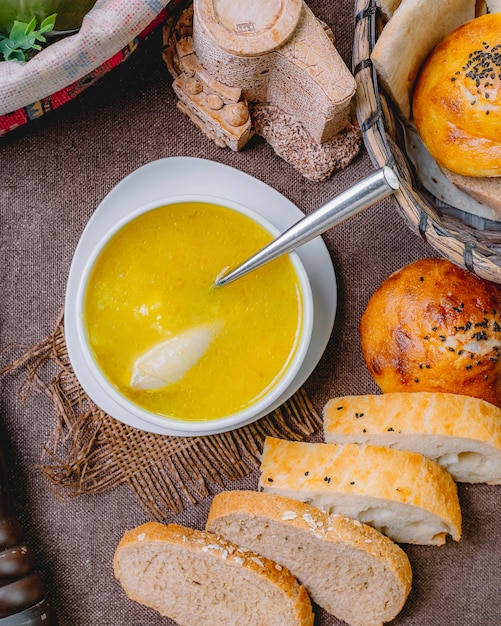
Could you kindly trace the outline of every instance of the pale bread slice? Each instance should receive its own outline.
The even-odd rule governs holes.
[[[325,441],[338,444],[353,443],[377,445],[418,452],[434,460],[444,467],[457,482],[501,484],[501,409],[481,399],[455,394],[436,392],[395,392],[378,395],[345,396],[331,399],[325,406],[323,413]]]
[[[389,20],[396,10],[400,4],[402,0],[376,0],[376,4],[379,10],[385,19]]]
[[[231,491],[218,494],[210,507],[206,529],[287,567],[307,589],[313,601],[338,618],[353,626],[378,626],[393,619],[401,610],[411,589],[412,572],[408,557],[399,546],[373,528],[345,516],[326,514],[317,508],[292,499],[262,492],[244,491]]]
[[[256,626],[313,626],[314,618],[310,600],[306,590],[287,569],[210,533],[174,524],[165,525],[154,522],[149,522],[125,533],[116,549],[114,557],[114,573],[130,599],[152,608],[185,626],[252,624]]]
[[[501,12],[501,0],[486,0],[486,2],[487,8],[490,13]]]
[[[262,490],[309,503],[329,513],[343,514],[373,526],[396,542],[431,545],[443,545],[449,533],[456,542],[461,538],[461,514],[456,485],[449,473],[435,462],[418,453],[368,445],[297,442],[267,437],[263,449],[259,485]]]
[[[411,95],[415,79],[424,60],[434,47],[446,36],[458,27],[475,17],[475,0],[402,0],[383,29],[372,51],[371,58],[381,82],[406,119],[411,118]]]
[[[442,167],[442,170],[445,175],[456,187],[479,203],[485,206],[487,211],[489,210],[493,213],[489,218],[497,221],[501,221],[501,176],[493,177],[478,177],[464,176],[450,171]]]

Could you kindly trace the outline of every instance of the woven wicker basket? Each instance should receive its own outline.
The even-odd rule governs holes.
[[[395,110],[379,84],[370,56],[383,24],[374,0],[355,0],[355,32],[353,56],[353,71],[357,85],[357,117],[362,130],[365,145],[375,168],[390,164],[401,178],[401,188],[392,196],[401,214],[412,230],[423,237],[440,255],[486,279],[501,284],[501,232],[499,223],[485,220],[481,229],[472,227],[468,222],[468,214],[463,219],[444,213],[444,205],[430,194],[420,185],[411,163],[405,152],[402,125]]]

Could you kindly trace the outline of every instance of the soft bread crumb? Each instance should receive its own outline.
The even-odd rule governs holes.
[[[310,592],[312,599],[329,612],[353,626],[378,626],[396,616],[404,604],[411,587],[412,572],[407,556],[397,545],[373,529],[341,515],[330,516],[306,504],[271,494],[239,491],[221,493],[214,498],[208,517],[207,528],[282,564],[296,574]],[[290,512],[295,509],[296,517],[290,520]],[[284,522],[282,518],[286,511],[288,519]],[[324,531],[318,532],[318,523]]]
[[[208,623],[217,623],[223,626],[231,626],[236,623],[251,623],[256,626],[313,626],[314,618],[309,598],[305,589],[288,570],[249,550],[239,549],[232,543],[209,532],[203,532],[173,524],[166,525],[150,522],[125,534],[115,551],[114,572],[129,598],[152,608],[185,626],[204,626]]]

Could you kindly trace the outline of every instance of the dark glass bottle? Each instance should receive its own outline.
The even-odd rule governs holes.
[[[4,458],[0,449],[0,626],[57,626],[56,618],[54,609],[47,599],[45,587],[41,578],[35,570],[35,561],[33,553],[29,546],[23,541],[23,533],[20,523],[13,514]]]

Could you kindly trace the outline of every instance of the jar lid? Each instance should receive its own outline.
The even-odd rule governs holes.
[[[233,55],[251,57],[269,53],[283,45],[290,38],[297,26],[303,5],[302,0],[194,0],[195,18],[203,29],[212,37],[219,48]]]

